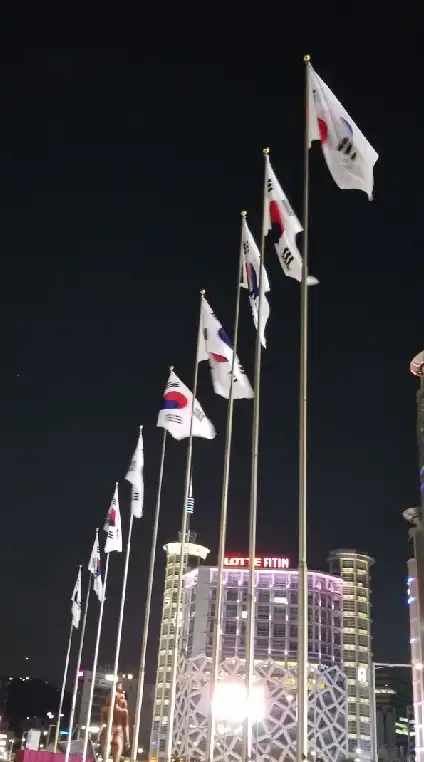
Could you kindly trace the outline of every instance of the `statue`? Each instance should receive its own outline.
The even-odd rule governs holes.
[[[99,739],[100,746],[102,751],[103,760],[107,762],[110,753],[114,762],[119,762],[124,751],[129,750],[130,743],[129,736],[128,706],[123,687],[121,683],[117,683],[115,701],[113,709],[111,744],[110,750],[105,749],[107,730],[107,725],[110,712],[110,697],[108,698],[101,711],[101,729]]]

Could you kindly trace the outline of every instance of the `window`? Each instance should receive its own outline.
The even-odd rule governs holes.
[[[238,589],[227,589],[226,594],[226,600],[229,601],[237,601],[238,599]]]
[[[258,619],[268,619],[269,617],[269,606],[265,605],[258,605]]]
[[[284,624],[274,624],[273,629],[273,636],[277,638],[284,638],[285,636],[286,629]]]
[[[226,617],[230,618],[233,617],[235,618],[237,615],[237,604],[227,604],[226,609]]]
[[[270,599],[270,594],[269,590],[259,590],[258,595],[258,602],[261,603],[268,603]]]
[[[257,634],[258,636],[263,635],[268,636],[269,632],[269,627],[268,622],[258,622],[257,625]]]
[[[224,630],[225,634],[235,635],[237,632],[237,621],[235,620],[227,620],[225,623],[225,628]]]
[[[274,608],[274,620],[279,621],[285,621],[286,615],[286,611],[285,607],[277,605],[275,605]]]

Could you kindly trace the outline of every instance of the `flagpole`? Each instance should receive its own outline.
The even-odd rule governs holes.
[[[90,571],[89,576],[89,583],[86,596],[84,614],[82,623],[80,644],[78,653],[74,685],[72,697],[71,710],[66,750],[65,757],[65,762],[69,762],[70,749],[72,738],[77,693],[82,654],[83,648],[89,601],[92,584],[92,575]]]
[[[64,672],[59,704],[57,724],[56,725],[53,752],[56,753],[59,739],[60,731],[60,720],[62,711],[65,689],[69,664],[71,646],[74,627],[74,619],[72,614],[71,621],[71,625],[65,662]],[[79,574],[81,571],[81,564],[79,567]]]
[[[108,761],[111,742],[113,719],[115,696],[116,698],[116,689],[122,633],[123,618],[126,596],[126,590],[128,574],[130,552],[131,546],[131,539],[134,517],[131,509],[129,525],[127,545],[125,557],[122,587],[120,610],[118,625],[116,646],[110,702],[107,726],[105,747],[102,751],[104,762]]]
[[[86,762],[89,734],[89,729],[91,722],[92,707],[96,677],[100,638],[101,636],[102,626],[104,605],[106,597],[106,593],[109,565],[110,553],[107,553],[103,586],[103,592],[102,599],[100,603],[97,632],[92,671],[91,682],[88,706],[87,711],[86,724],[82,756],[82,762]]]
[[[264,268],[265,236],[265,209],[267,194],[266,182],[267,178],[267,158],[270,150],[266,147],[263,151],[265,161],[264,174],[263,209],[261,240],[261,253],[259,273],[258,320],[258,327],[256,337],[254,379],[253,420],[252,431],[252,454],[249,529],[249,569],[247,611],[246,664],[246,715],[244,723],[243,744],[243,762],[249,762],[252,758],[252,719],[250,709],[252,702],[252,691],[254,676],[255,611],[255,567],[256,545],[257,500],[258,463],[260,408],[261,352],[262,347],[260,327],[261,323],[261,313],[263,301],[263,288],[262,288]]]
[[[307,284],[308,270],[309,179],[309,66],[310,56],[306,55],[304,59],[306,68],[305,75],[305,134],[304,157],[304,185],[303,262],[301,288],[301,336],[300,369],[299,418],[299,503],[298,598],[298,689],[297,724],[298,728],[296,758],[296,762],[304,762],[308,755],[308,590],[307,567],[307,382],[308,360],[308,288]]]
[[[195,364],[192,397],[192,407],[190,420],[189,439],[187,452],[185,482],[184,501],[182,511],[181,533],[180,544],[180,562],[178,576],[176,619],[173,660],[172,658],[170,701],[170,709],[168,723],[166,745],[166,758],[167,762],[171,761],[173,738],[173,725],[174,719],[178,663],[179,641],[179,633],[182,622],[182,599],[184,564],[184,558],[187,529],[187,506],[190,484],[192,457],[193,425],[193,415],[197,392],[198,372],[198,353],[200,344],[201,330],[201,315],[203,299],[205,292],[202,288],[200,292],[200,299],[199,318]]]
[[[227,530],[228,496],[232,437],[234,398],[234,372],[237,353],[240,299],[240,285],[242,274],[243,261],[242,246],[242,233],[241,235],[239,262],[237,280],[237,291],[233,338],[233,352],[231,372],[232,381],[230,386],[228,406],[227,411],[226,436],[222,491],[218,558],[217,585],[212,650],[211,674],[210,679],[210,703],[206,752],[206,760],[213,762],[215,739],[215,731],[216,713],[213,700],[219,676],[221,633],[221,616],[223,592],[223,577],[225,550]],[[243,220],[246,216],[246,210],[241,212]]]
[[[144,689],[146,656],[149,628],[151,603],[153,587],[154,571],[156,555],[156,550],[161,503],[161,499],[163,476],[167,437],[167,431],[164,427],[163,432],[162,447],[157,495],[150,555],[150,563],[148,580],[147,593],[140,660],[138,679],[138,686],[134,722],[131,755],[131,762],[135,762],[137,757],[138,741],[140,723],[140,719]],[[173,371],[173,365],[169,369]]]

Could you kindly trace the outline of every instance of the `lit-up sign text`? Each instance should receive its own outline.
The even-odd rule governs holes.
[[[290,559],[283,557],[255,557],[255,568],[262,569],[290,569]],[[230,556],[224,558],[224,566],[229,567],[249,567],[249,557]]]

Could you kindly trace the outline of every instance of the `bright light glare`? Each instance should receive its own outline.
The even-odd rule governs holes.
[[[217,721],[224,721],[232,723],[242,723],[247,715],[247,693],[245,685],[240,682],[223,682],[217,684],[213,701]],[[252,689],[252,693],[250,703],[249,716],[253,722],[257,722],[263,719],[265,715],[265,704],[264,687],[260,684],[255,684]]]

